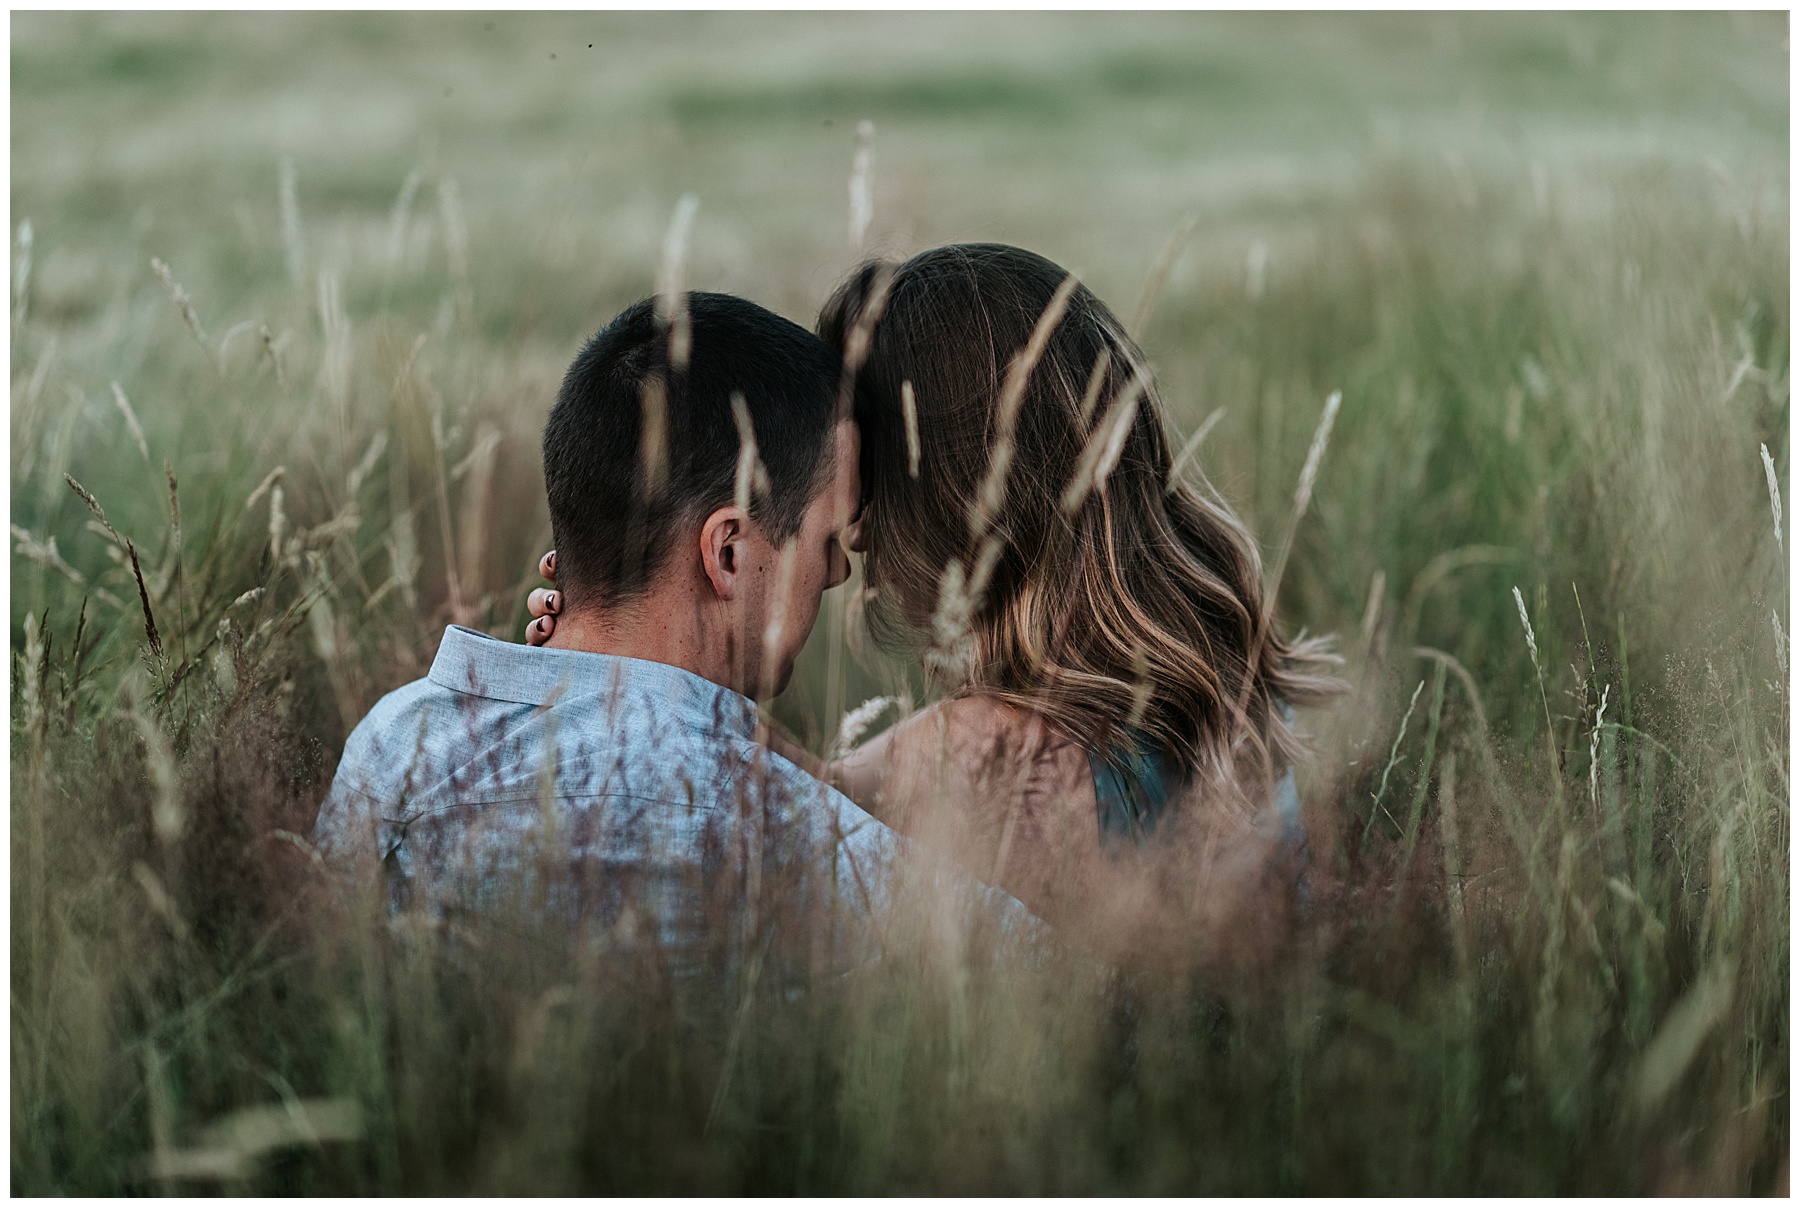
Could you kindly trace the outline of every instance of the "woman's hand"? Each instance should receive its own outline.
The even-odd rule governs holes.
[[[526,606],[534,619],[526,625],[526,643],[531,646],[544,645],[554,634],[556,616],[560,614],[564,602],[563,593],[553,588],[539,588],[530,592]],[[540,575],[554,584],[556,577],[556,550],[551,550],[542,557],[539,564]]]

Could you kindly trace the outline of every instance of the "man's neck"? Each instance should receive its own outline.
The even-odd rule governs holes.
[[[734,690],[728,658],[720,658],[714,642],[708,642],[705,619],[697,602],[672,591],[652,591],[614,608],[572,610],[557,618],[554,633],[546,644],[549,648],[590,652],[650,661],[677,667]]]

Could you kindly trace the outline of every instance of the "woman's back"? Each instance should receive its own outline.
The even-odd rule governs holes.
[[[1053,926],[1107,952],[1171,950],[1223,958],[1263,950],[1278,927],[1303,847],[1290,773],[1256,814],[1228,807],[1199,786],[1170,774],[1176,765],[1167,758],[1138,758],[1133,768],[1088,749],[1029,712],[989,696],[969,695],[920,711],[833,765],[829,774],[855,801],[907,835],[950,855],[983,880],[1003,886]]]

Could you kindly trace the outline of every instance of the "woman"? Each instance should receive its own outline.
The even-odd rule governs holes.
[[[1319,644],[1284,640],[1267,614],[1255,541],[1208,486],[1175,479],[1162,404],[1142,353],[1109,308],[1050,260],[1011,246],[975,243],[930,249],[901,264],[865,263],[825,303],[817,330],[846,363],[846,399],[862,431],[864,614],[875,638],[918,651],[946,698],[817,772],[901,831],[945,849],[1060,928],[1076,928],[1106,947],[1240,948],[1279,916],[1290,886],[1299,828],[1289,765],[1299,754],[1288,707],[1321,703],[1336,689]],[[541,591],[530,611],[546,616]]]

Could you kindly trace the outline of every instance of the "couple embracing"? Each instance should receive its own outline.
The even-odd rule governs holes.
[[[1109,957],[1252,958],[1279,932],[1304,867],[1304,845],[1290,766],[1299,755],[1291,708],[1323,702],[1335,689],[1319,646],[1283,639],[1266,607],[1254,539],[1210,489],[1176,478],[1161,401],[1141,351],[1103,302],[1049,260],[1010,246],[975,243],[862,266],[826,302],[815,335],[739,297],[694,292],[673,307],[638,302],[597,333],[571,364],[543,435],[545,478],[556,548],[542,563],[555,587],[531,593],[528,646],[450,626],[428,676],[387,695],[352,733],[316,830],[322,848],[376,866],[398,899],[443,900],[482,890],[553,835],[572,903],[602,919],[630,918],[677,948],[728,916],[770,876],[814,887],[835,909],[879,923],[897,879],[922,866],[971,911],[1040,919],[1059,937]],[[849,578],[848,552],[863,554],[863,617],[876,639],[918,652],[944,697],[855,749],[823,762],[760,722],[756,704],[781,692],[827,592]]]

